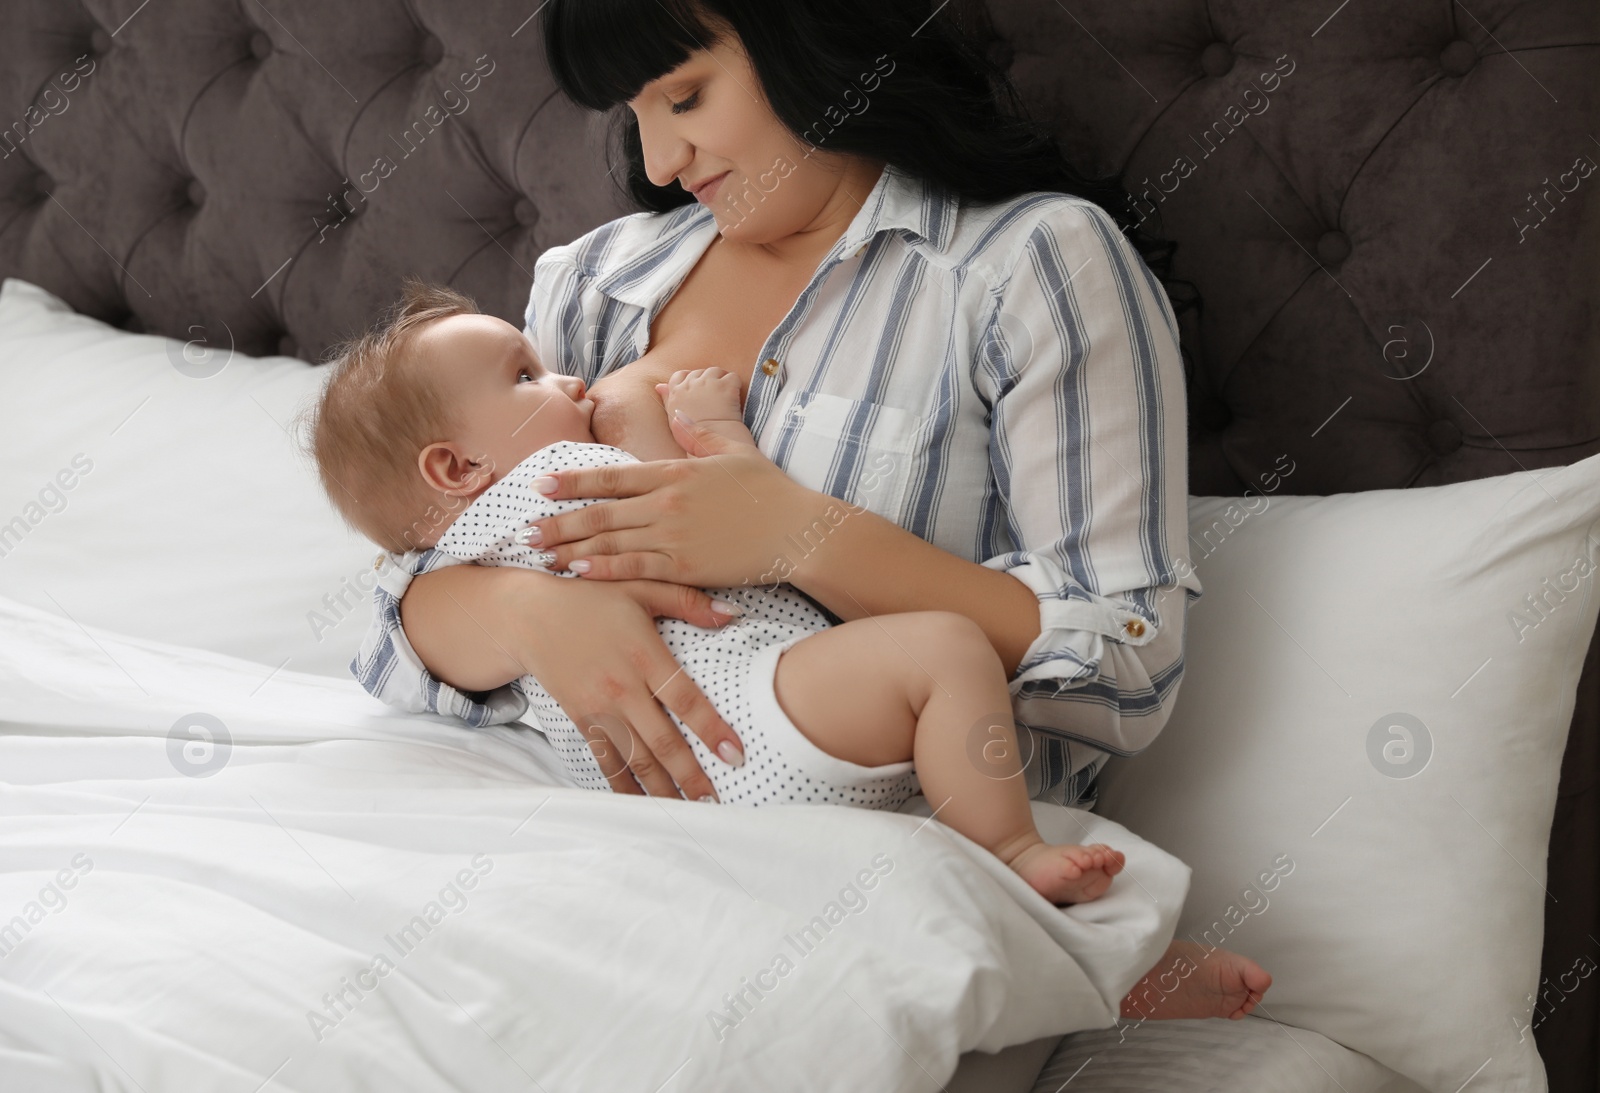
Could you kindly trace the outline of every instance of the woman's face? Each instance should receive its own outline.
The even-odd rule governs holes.
[[[860,187],[861,172],[846,170],[850,157],[822,153],[796,138],[773,113],[741,43],[731,31],[709,49],[696,51],[681,65],[648,84],[628,104],[637,117],[647,176],[658,187],[676,181],[711,209],[723,237],[747,243],[768,243],[818,226],[852,197],[851,213],[867,195],[841,192]]]

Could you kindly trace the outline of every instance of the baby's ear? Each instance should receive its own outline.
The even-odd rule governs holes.
[[[418,464],[423,478],[429,487],[450,496],[464,496],[481,489],[484,467],[470,457],[465,450],[453,442],[435,442],[428,445],[419,453]]]

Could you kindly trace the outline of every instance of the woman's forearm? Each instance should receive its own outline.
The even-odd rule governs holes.
[[[951,554],[871,511],[849,508],[837,499],[819,493],[818,513],[832,510],[833,518],[819,516],[801,538],[809,548],[786,579],[846,621],[873,615],[920,610],[945,610],[967,616],[982,627],[1010,675],[1014,675],[1021,660],[1040,633],[1040,616],[1036,594],[1018,579]]]
[[[417,577],[409,585],[400,603],[402,624],[408,641],[432,676],[459,690],[477,692],[494,689],[527,673],[512,653],[532,581],[551,579],[546,575],[515,568],[456,564]]]

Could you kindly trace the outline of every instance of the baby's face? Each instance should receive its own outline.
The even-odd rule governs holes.
[[[414,334],[413,350],[432,375],[454,429],[449,439],[465,447],[470,458],[486,461],[495,481],[535,451],[561,440],[594,443],[590,422],[594,407],[580,378],[549,372],[542,367],[530,342],[519,329],[494,316],[472,314],[450,316],[428,323]]]

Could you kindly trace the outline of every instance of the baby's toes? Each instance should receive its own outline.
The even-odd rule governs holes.
[[[1080,874],[1099,868],[1098,857],[1093,847],[1075,846],[1062,848],[1064,860],[1069,861],[1076,867]]]

